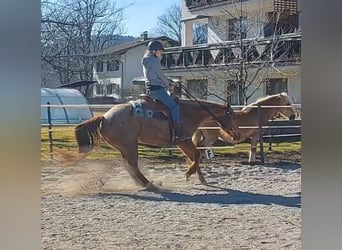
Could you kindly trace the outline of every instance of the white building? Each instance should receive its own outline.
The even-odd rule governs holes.
[[[140,79],[143,75],[141,60],[146,51],[148,43],[153,39],[161,41],[165,47],[176,46],[177,42],[164,36],[155,38],[148,38],[146,33],[142,39],[123,43],[118,45],[109,47],[93,55],[95,63],[93,69],[94,78],[97,82],[93,89],[93,97],[104,96],[111,96],[115,98],[120,98],[124,96],[131,95],[137,87],[141,91],[141,86],[132,84],[138,79]],[[141,84],[142,82],[137,81]]]
[[[295,103],[301,103],[301,86],[300,51],[301,47],[300,14],[297,0],[182,0],[182,46],[166,49],[163,62],[164,70],[167,75],[174,77],[180,77],[195,96],[202,98],[222,102],[222,99],[227,100],[232,104],[236,104],[244,96],[237,94],[242,92],[238,82],[244,82],[246,96],[251,95],[247,102],[253,102],[259,97],[284,91],[288,93]],[[194,23],[205,25],[207,30],[207,44],[193,45],[193,39]]]

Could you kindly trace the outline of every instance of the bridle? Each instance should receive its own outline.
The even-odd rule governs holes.
[[[205,106],[195,97],[192,95],[182,83],[179,83],[179,85],[182,93],[183,90],[183,94],[185,94],[188,98],[193,100],[197,102],[200,106],[212,116],[216,122],[217,122],[222,126],[220,127],[224,127],[220,121],[220,119],[214,114]],[[227,116],[227,118],[231,120],[231,116],[233,112],[233,111],[229,104],[228,103],[227,110],[225,113],[225,116]]]

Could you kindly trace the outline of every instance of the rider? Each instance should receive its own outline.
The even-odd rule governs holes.
[[[164,48],[161,42],[155,40],[149,42],[147,50],[142,60],[143,71],[145,78],[145,83],[147,94],[153,98],[160,101],[170,109],[174,128],[175,130],[175,140],[181,140],[185,139],[182,135],[182,125],[180,115],[180,108],[177,102],[167,93],[166,89],[174,84],[171,80],[166,77],[162,71],[161,66],[160,60],[162,56]]]

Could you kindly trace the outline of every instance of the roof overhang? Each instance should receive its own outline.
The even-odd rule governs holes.
[[[143,76],[140,76],[133,78],[132,83],[135,85],[144,85],[145,83],[146,78]],[[168,78],[172,80],[172,81],[177,83],[181,81],[182,77],[181,76],[177,77],[179,76],[168,76]]]
[[[211,16],[205,15],[195,15],[191,16],[183,18],[180,19],[181,22],[193,21],[198,20],[209,18]]]
[[[64,84],[56,86],[56,88],[63,88],[68,87],[72,88],[84,86],[89,85],[96,83],[98,82],[96,81],[85,80],[83,81],[79,81],[66,84]]]

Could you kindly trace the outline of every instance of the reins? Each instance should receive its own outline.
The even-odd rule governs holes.
[[[190,99],[193,99],[195,101],[206,111],[218,122],[221,124],[221,123],[216,115],[214,114],[205,106],[195,97],[192,95],[182,83],[178,84],[180,85],[181,90],[183,90],[185,95]]]

